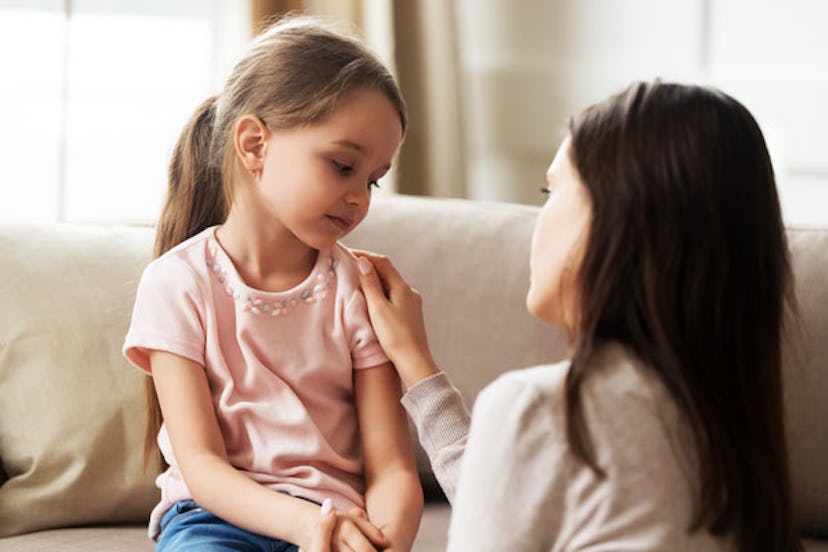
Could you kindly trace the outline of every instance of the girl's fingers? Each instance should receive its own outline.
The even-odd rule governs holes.
[[[348,512],[348,516],[359,531],[366,538],[372,543],[380,547],[385,547],[390,544],[380,529],[368,521],[367,512],[361,508],[354,508]]]
[[[348,513],[352,516],[364,519],[367,519],[367,514],[365,510],[361,508],[354,508]]]
[[[387,544],[383,536],[382,542],[375,542],[365,528],[358,525],[358,522],[363,520],[351,518],[352,525],[344,526],[341,536],[342,540],[342,544],[356,552],[377,552],[378,548],[384,548]]]
[[[318,523],[309,548],[302,552],[331,552],[331,540],[336,523],[336,513],[328,509],[327,513],[323,513]]]
[[[353,517],[353,522],[364,536],[367,539],[372,543],[380,547],[384,547],[390,544],[387,539],[383,534],[381,530],[369,522],[366,517]]]

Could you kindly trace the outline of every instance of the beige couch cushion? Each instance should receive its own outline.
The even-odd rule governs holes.
[[[530,240],[538,208],[525,206],[406,197],[378,198],[368,218],[354,233],[349,242],[358,247],[374,249],[393,258],[404,275],[423,293],[429,336],[436,359],[471,402],[482,387],[496,377],[500,372],[559,359],[564,353],[561,334],[533,320],[524,308],[524,296],[528,286],[528,261]],[[797,336],[796,357],[790,344],[784,346],[784,375],[795,514],[802,529],[820,535],[828,534],[828,471],[823,467],[828,457],[828,279],[828,229],[789,229],[789,238],[798,299],[802,313],[801,335]]]
[[[793,344],[784,347],[785,394],[795,513],[801,527],[816,534],[828,535],[828,454],[828,229],[789,229],[788,235],[801,318],[798,327],[791,327]]]
[[[512,204],[429,199],[406,196],[377,196],[366,220],[345,240],[348,245],[373,251],[389,256],[406,279],[422,293],[428,335],[434,357],[440,367],[447,372],[471,405],[480,390],[504,371],[561,359],[565,353],[562,333],[534,319],[525,309],[525,297],[529,282],[528,262],[530,241],[537,212],[536,208]],[[418,463],[427,491],[437,489],[426,455],[415,439]]]
[[[157,497],[152,477],[141,470],[144,408],[140,375],[123,360],[119,351],[126,329],[137,278],[148,259],[152,237],[152,231],[68,226],[0,226],[0,431],[0,460],[9,479],[0,487],[0,537],[43,528],[100,523],[145,522]]]
[[[529,283],[529,247],[538,208],[515,204],[476,202],[446,199],[438,200],[405,196],[379,196],[375,200],[368,217],[346,240],[349,246],[369,249],[388,256],[414,287],[422,292],[429,340],[435,358],[467,398],[473,401],[480,389],[504,371],[562,359],[566,353],[562,332],[540,322],[526,311],[525,298]]]

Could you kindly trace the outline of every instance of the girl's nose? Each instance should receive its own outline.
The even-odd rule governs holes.
[[[351,187],[345,197],[345,200],[347,204],[360,207],[366,206],[370,200],[370,191],[368,185],[363,183],[363,184],[358,183]]]

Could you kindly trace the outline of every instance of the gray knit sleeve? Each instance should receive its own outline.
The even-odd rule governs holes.
[[[445,374],[441,372],[425,379],[410,388],[402,398],[402,403],[417,428],[419,440],[428,456],[435,476],[449,501],[453,501],[462,458],[465,450],[470,424],[470,416],[460,393]]]

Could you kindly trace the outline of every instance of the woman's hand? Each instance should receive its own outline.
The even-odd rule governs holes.
[[[365,296],[372,325],[381,345],[398,372],[404,384],[409,388],[425,378],[438,372],[429,349],[422,310],[422,296],[403,279],[388,258],[363,251],[355,250],[354,254],[359,257],[358,263],[362,288]]]

